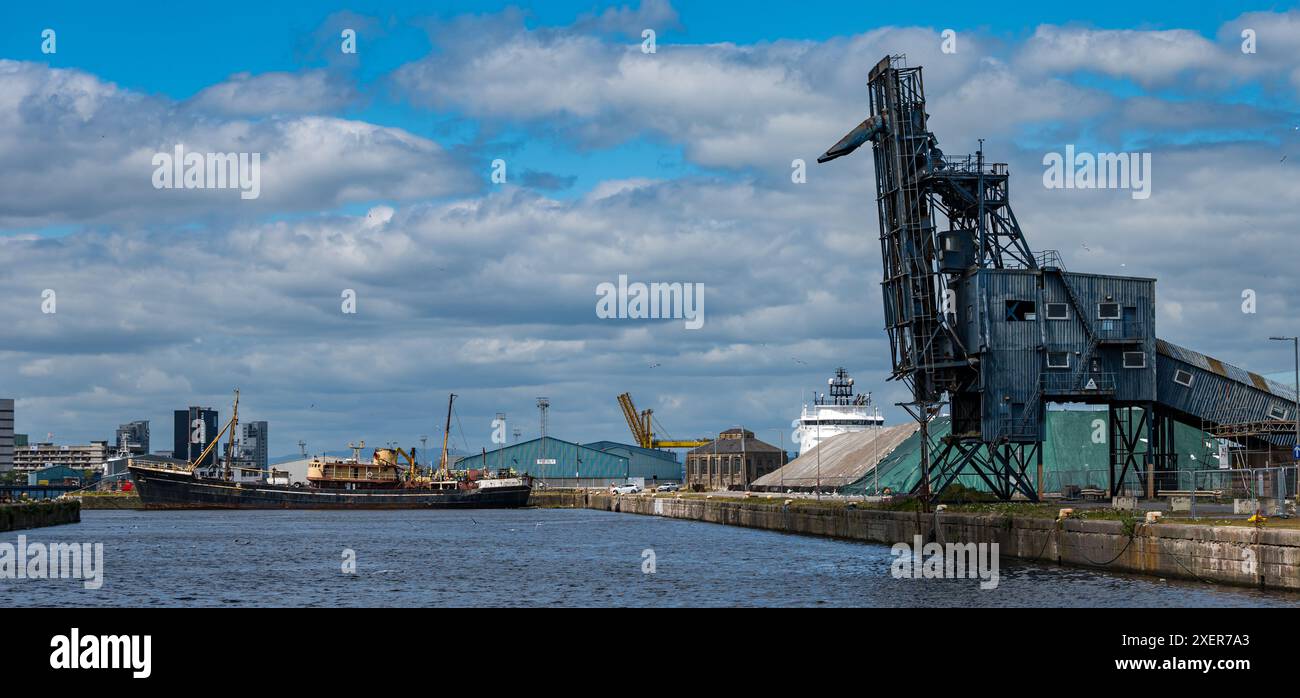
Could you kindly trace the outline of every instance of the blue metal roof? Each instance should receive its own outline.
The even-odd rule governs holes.
[[[680,463],[676,454],[671,451],[644,448],[639,446],[606,440],[582,444],[587,448],[603,451],[625,451],[631,453],[636,453],[648,457],[658,458],[674,463]]]
[[[484,469],[511,468],[520,473],[543,479],[576,478],[622,479],[636,473],[630,473],[631,462],[628,458],[550,437],[542,437],[466,457],[457,464],[458,469]]]

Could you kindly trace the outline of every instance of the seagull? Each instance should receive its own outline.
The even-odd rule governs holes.
[[[653,369],[654,368],[661,366],[662,364],[658,362],[649,365],[649,367]]]
[[[806,364],[806,362],[798,359],[794,357],[791,357],[792,360],[799,364],[807,365]]]

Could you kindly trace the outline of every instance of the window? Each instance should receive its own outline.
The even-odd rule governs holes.
[[[1138,369],[1146,367],[1146,356],[1144,352],[1124,352],[1123,357],[1123,368]]]
[[[1069,352],[1048,352],[1047,357],[1047,364],[1048,368],[1069,368],[1070,364],[1069,359]]]
[[[1193,377],[1191,373],[1183,370],[1176,370],[1174,376],[1175,383],[1190,388],[1193,382]]]
[[[1105,320],[1117,320],[1121,319],[1121,306],[1117,303],[1098,303],[1098,319]]]
[[[1287,418],[1287,410],[1277,406],[1274,406],[1269,409],[1269,416],[1271,419],[1280,420]]]
[[[1046,304],[1046,318],[1049,320],[1069,320],[1069,307],[1067,303],[1052,303],[1050,302]]]
[[[1006,310],[1005,321],[1031,321],[1036,320],[1036,307],[1034,301],[1018,300],[1007,300],[1005,303]]]

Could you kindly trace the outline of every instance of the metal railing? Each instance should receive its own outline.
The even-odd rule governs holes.
[[[1049,249],[1040,251],[1034,255],[1036,265],[1040,268],[1052,267],[1064,271],[1066,270],[1064,265],[1062,256],[1059,250]]]
[[[1094,327],[1099,341],[1136,341],[1145,339],[1149,333],[1149,326],[1146,321],[1134,319],[1102,319],[1096,321]]]
[[[1095,468],[1068,470],[1058,470],[1045,468],[1043,475],[1042,490],[1045,495],[1059,495],[1068,500],[1089,499],[1111,499],[1109,466],[1103,465]],[[1124,476],[1118,489],[1122,495],[1137,496],[1145,493],[1145,484],[1136,472],[1130,469]]]
[[[1012,441],[1032,441],[1038,438],[1040,423],[1033,417],[1017,418],[1008,417],[998,419],[998,436]]]
[[[1114,393],[1116,389],[1116,374],[1112,372],[1085,372],[1081,373],[1064,371],[1056,372],[1050,370],[1042,375],[1042,393],[1057,395],[1067,394],[1076,395],[1088,395],[1095,394],[1100,395]]]

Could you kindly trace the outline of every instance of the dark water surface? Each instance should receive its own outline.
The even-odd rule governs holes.
[[[1149,578],[1048,565],[1002,562],[999,587],[985,592],[974,579],[930,580],[893,579],[890,570],[894,557],[886,546],[845,542],[655,517],[584,510],[344,512],[288,511],[205,512],[85,511],[79,524],[0,534],[0,542],[15,544],[20,533],[31,543],[104,543],[104,585],[87,591],[79,580],[0,580],[0,607],[36,605],[113,606],[734,606],[1300,606],[1300,595]],[[342,573],[345,550],[355,551],[356,575]],[[654,552],[655,573],[643,573],[643,550]]]

